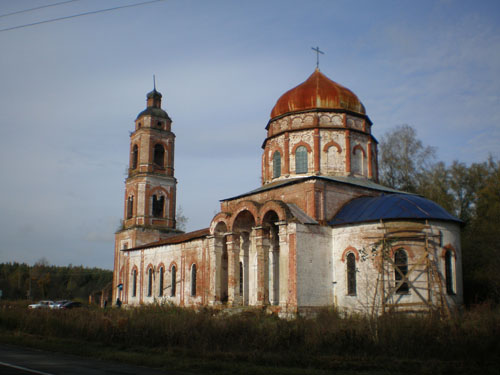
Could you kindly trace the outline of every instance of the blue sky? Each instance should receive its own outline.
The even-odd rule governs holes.
[[[176,143],[175,173],[178,180],[178,202],[188,219],[188,231],[207,227],[221,200],[259,187],[261,146],[272,107],[281,94],[305,80],[315,69],[316,57],[311,47],[319,46],[325,53],[320,59],[320,71],[357,94],[374,124],[372,133],[379,138],[394,126],[407,123],[414,127],[425,144],[437,147],[439,159],[449,163],[456,159],[467,163],[485,161],[489,154],[500,158],[500,1],[278,1],[233,1],[171,0],[8,31],[0,31],[0,167],[1,177],[0,211],[0,262],[13,261],[33,263],[43,257],[55,265],[71,264],[112,268],[114,232],[123,213],[124,179],[128,161],[129,137],[136,115],[146,107],[145,94],[152,89],[152,75],[156,74],[157,88],[163,95],[163,106],[173,120]],[[137,3],[143,0],[81,0],[62,5],[0,18],[0,29],[90,11]],[[53,0],[0,1],[0,15],[57,2]]]

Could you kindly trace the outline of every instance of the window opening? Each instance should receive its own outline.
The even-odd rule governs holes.
[[[127,200],[127,219],[128,219],[132,218],[133,214],[133,196],[129,196]]]
[[[355,256],[353,253],[349,253],[346,258],[347,258],[347,294],[350,295],[356,295],[356,263]]]
[[[243,296],[244,285],[243,272],[243,262],[239,262],[239,292],[240,296]]]
[[[164,205],[165,199],[163,195],[159,196],[155,195],[153,195],[152,200],[152,212],[154,217],[163,217],[164,215]]]
[[[148,297],[152,296],[152,291],[153,273],[152,268],[149,268],[148,273],[148,286],[147,295]]]
[[[395,284],[397,288],[396,293],[401,294],[405,294],[409,292],[409,287],[407,282],[399,283],[407,276],[408,270],[408,258],[407,254],[404,250],[400,249],[395,252],[394,257],[394,261],[396,269],[395,270],[395,280],[396,284]]]
[[[277,178],[281,176],[281,156],[279,152],[280,151],[275,151],[273,155],[273,178]]]
[[[171,295],[172,297],[175,296],[176,292],[176,267],[174,266],[172,266],[171,271]]]
[[[302,146],[299,146],[296,150],[295,154],[296,172],[297,173],[307,173],[308,169],[308,157],[308,153],[306,147]]]
[[[164,268],[162,267],[160,267],[159,274],[159,291],[158,295],[161,297],[163,296],[164,282]]]
[[[133,146],[132,160],[132,164],[131,168],[134,169],[136,169],[138,164],[138,146],[136,145]]]
[[[157,166],[162,167],[164,166],[164,160],[165,150],[163,146],[159,144],[156,144],[154,148],[154,159],[153,161]]]
[[[196,264],[194,264],[192,265],[191,274],[191,296],[196,296],[196,282],[197,284],[196,275]]]
[[[452,295],[456,293],[454,293],[453,282],[453,271],[452,256],[452,252],[448,249],[445,254],[445,275],[446,287],[446,291],[448,295]]]
[[[136,296],[137,288],[137,270],[134,269],[132,273],[132,297],[134,297]]]

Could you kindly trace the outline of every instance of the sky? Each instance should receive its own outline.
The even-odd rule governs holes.
[[[62,17],[139,3],[145,0],[80,0],[15,14],[11,13],[61,2],[57,0],[0,0],[0,262],[22,262],[33,264],[43,258],[55,265],[79,265],[112,269],[115,232],[123,215],[125,174],[129,159],[129,138],[137,114],[146,108],[146,94],[153,89],[153,73],[163,98],[162,105],[172,119],[176,140],[175,173],[177,180],[177,205],[188,219],[187,231],[206,228],[219,208],[219,201],[260,187],[261,147],[272,107],[283,93],[306,80],[316,67],[316,53],[310,49],[317,46],[325,53],[320,56],[320,70],[333,80],[352,90],[365,105],[376,139],[400,124],[411,124],[425,145],[437,147],[437,158],[449,164],[455,159],[467,164],[485,161],[489,155],[500,158],[500,1],[423,1],[321,0],[293,1],[168,0],[8,30],[14,27]]]

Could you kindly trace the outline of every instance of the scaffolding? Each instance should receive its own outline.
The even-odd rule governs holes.
[[[438,251],[441,246],[441,233],[434,231],[427,221],[422,225],[413,223],[403,227],[389,227],[381,220],[380,225],[377,229],[382,232],[380,235],[364,237],[370,242],[372,256],[375,260],[379,270],[376,282],[371,314],[374,315],[376,306],[380,307],[382,314],[394,312],[437,312],[443,317],[450,316],[450,309],[445,296],[443,277],[439,269],[439,260]],[[394,256],[396,250],[410,246],[419,250],[410,261],[409,256],[404,264],[398,264]],[[417,296],[417,302],[414,297],[411,302],[404,302],[405,297],[408,293]]]

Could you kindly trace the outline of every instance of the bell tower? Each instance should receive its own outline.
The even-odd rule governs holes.
[[[135,121],[135,129],[130,135],[130,159],[127,177],[125,181],[124,212],[121,226],[115,235],[115,259],[114,292],[123,279],[124,266],[126,262],[122,255],[121,250],[148,244],[182,232],[176,229],[176,189],[177,181],[174,175],[174,166],[175,136],[171,129],[172,121],[166,112],[161,107],[162,94],[154,89],[147,96],[147,106],[145,110],[139,113]]]

